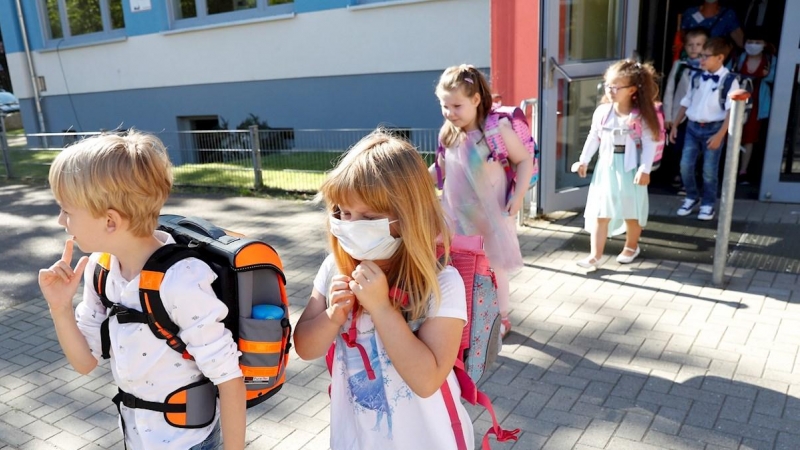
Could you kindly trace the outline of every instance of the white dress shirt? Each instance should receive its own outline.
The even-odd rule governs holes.
[[[725,109],[720,108],[719,98],[723,84],[723,80],[729,72],[724,66],[712,74],[705,72],[701,75],[697,75],[697,79],[680,102],[681,106],[686,107],[686,116],[690,121],[703,123],[723,121],[727,117],[727,112],[731,106],[731,101],[729,97],[725,99]],[[716,75],[720,78],[715,82],[713,79],[703,80],[702,75]],[[737,80],[733,80],[729,93],[739,88],[739,84]]]
[[[181,330],[177,335],[187,344],[187,351],[194,357],[194,361],[185,359],[152,333],[147,324],[137,323],[120,324],[114,317],[109,320],[110,350],[110,367],[117,386],[126,392],[146,401],[163,402],[170,393],[205,376],[216,385],[243,375],[238,363],[240,354],[230,332],[221,321],[228,313],[228,309],[214,294],[210,286],[216,276],[207,264],[195,258],[188,258],[173,265],[165,274],[160,291],[165,308],[173,321]],[[125,435],[129,449],[187,449],[203,441],[210,433],[216,421],[204,428],[188,429],[173,427],[166,422],[163,413],[144,409],[130,409],[122,405],[121,412],[126,426]],[[100,253],[91,256],[84,273],[83,301],[77,306],[75,314],[79,329],[85,337],[93,355],[102,363],[100,326],[108,314],[91,282]],[[110,301],[121,304],[130,309],[142,310],[139,297],[139,275],[129,281],[123,278],[117,258],[112,256],[106,287],[106,294]],[[175,243],[174,239],[167,233],[156,230],[155,237],[164,243]],[[215,419],[219,419],[219,401]]]

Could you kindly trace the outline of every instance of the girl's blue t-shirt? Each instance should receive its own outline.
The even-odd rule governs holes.
[[[708,18],[704,18],[698,7],[690,7],[683,13],[681,21],[681,29],[685,31],[691,29],[701,27],[708,29],[711,37],[727,37],[734,31],[741,27],[735,11],[729,8],[721,8],[718,15]]]

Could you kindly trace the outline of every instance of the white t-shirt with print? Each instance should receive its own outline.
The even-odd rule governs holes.
[[[416,449],[427,448],[444,450],[457,448],[449,416],[440,390],[427,398],[421,398],[412,391],[400,376],[390,361],[368,313],[364,312],[357,320],[358,341],[366,351],[376,376],[374,381],[368,379],[360,353],[356,348],[347,348],[340,334],[337,338],[332,371],[331,402],[331,446],[332,450]],[[435,311],[432,297],[427,317],[453,317],[466,321],[467,314],[464,283],[456,269],[448,266],[438,276],[442,297],[441,306]],[[460,399],[461,390],[452,369],[446,380],[453,396],[468,448],[474,449],[473,424]],[[322,264],[314,281],[314,288],[326,297],[331,278],[338,273],[333,255],[329,255]],[[342,327],[341,333],[350,328],[351,316]]]
[[[214,294],[210,286],[216,276],[207,264],[195,258],[187,258],[175,264],[166,271],[160,290],[163,303],[171,318],[180,328],[179,337],[186,343],[188,352],[194,357],[194,361],[185,359],[162,340],[155,337],[147,324],[137,323],[120,324],[114,317],[109,321],[110,347],[110,367],[116,384],[124,391],[146,401],[163,402],[170,393],[205,376],[216,385],[243,375],[237,361],[240,354],[229,330],[224,327],[222,320],[228,313],[228,309]],[[126,426],[125,435],[128,447],[134,449],[186,449],[202,442],[211,432],[215,422],[204,428],[190,429],[173,427],[166,422],[163,413],[144,409],[130,409],[123,405],[120,410]],[[100,253],[91,254],[84,273],[83,301],[76,307],[75,315],[78,327],[86,339],[93,355],[102,363],[100,326],[106,317],[106,310],[92,285],[93,275]],[[123,278],[117,258],[112,255],[105,293],[109,300],[138,311],[142,310],[139,295],[139,275],[129,281]],[[153,235],[163,243],[175,243],[174,239],[167,233],[156,231]],[[217,421],[219,416],[219,404],[217,400]]]

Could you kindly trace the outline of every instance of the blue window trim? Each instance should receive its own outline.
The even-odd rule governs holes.
[[[245,23],[258,22],[263,20],[291,18],[295,16],[294,11],[294,3],[290,3],[270,6],[267,4],[267,0],[258,0],[255,8],[237,11],[208,15],[204,13],[192,18],[179,19],[175,17],[174,6],[175,0],[169,0],[165,2],[170,19],[170,30],[175,31],[181,30],[213,28],[217,26],[235,25]],[[170,34],[169,31],[164,34]]]
[[[418,3],[424,3],[439,0],[352,0],[352,4],[347,8],[350,10],[356,11],[358,10],[378,8],[413,4]]]
[[[50,38],[50,25],[47,10],[47,0],[37,0],[36,3],[42,37],[43,46],[42,51],[58,50],[68,48],[88,46],[121,41],[127,39],[126,29],[124,28],[85,34],[81,35],[56,38]],[[68,21],[62,15],[62,10],[58,13],[62,24],[62,33],[65,32],[64,24]],[[110,19],[103,17],[102,22],[104,27],[111,26]],[[110,0],[105,0],[106,4]]]

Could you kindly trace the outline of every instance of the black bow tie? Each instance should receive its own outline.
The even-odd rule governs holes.
[[[703,81],[706,81],[710,79],[716,83],[717,81],[718,83],[720,78],[719,75],[715,75],[704,73],[703,72],[702,77]]]

